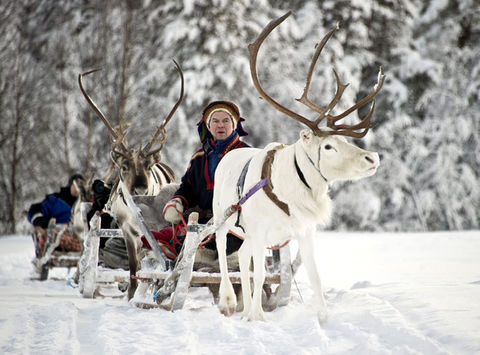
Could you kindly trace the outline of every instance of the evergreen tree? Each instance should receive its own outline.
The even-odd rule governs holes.
[[[85,88],[114,125],[130,126],[127,138],[131,147],[145,144],[169,112],[179,95],[179,77],[171,59],[177,60],[185,74],[185,100],[167,127],[168,135],[162,158],[181,177],[192,153],[199,144],[195,123],[201,118],[201,110],[209,101],[223,99],[235,101],[246,119],[247,142],[261,148],[273,141],[293,144],[303,126],[261,100],[251,81],[248,47],[268,23],[290,10],[294,13],[275,29],[265,41],[258,54],[257,73],[265,91],[284,106],[308,118],[316,118],[316,114],[295,100],[301,96],[316,43],[338,22],[341,26],[324,48],[313,73],[309,99],[319,105],[326,105],[335,93],[334,67],[343,82],[350,84],[333,113],[340,113],[370,92],[376,82],[379,65],[384,66],[387,78],[377,98],[373,121],[377,126],[355,144],[381,154],[381,164],[376,176],[354,183],[344,183],[333,186],[331,193],[336,206],[331,229],[402,230],[474,229],[479,227],[480,191],[478,185],[480,166],[479,119],[480,66],[479,62],[480,18],[477,0],[327,1],[279,0],[242,1],[194,0],[181,2],[170,0],[161,2],[138,0],[103,1],[7,0],[0,3],[0,34],[4,40],[0,45],[0,190],[7,204],[0,205],[0,224],[2,233],[24,225],[20,213],[31,203],[62,184],[74,170],[101,178],[110,166],[110,143],[107,130],[85,101],[78,87],[77,74],[97,68],[102,70],[84,78]],[[356,113],[344,120],[350,124],[359,120]],[[358,111],[361,117],[370,109],[368,105]]]

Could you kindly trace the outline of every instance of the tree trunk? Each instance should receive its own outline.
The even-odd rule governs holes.
[[[116,113],[117,121],[119,125],[123,126],[123,118],[125,114],[125,110],[128,94],[127,81],[128,83],[128,73],[130,68],[131,60],[131,48],[132,28],[132,24],[133,20],[132,11],[127,11],[126,16],[124,30],[123,52],[121,72],[121,77],[120,92],[118,98],[117,109]]]
[[[20,76],[19,65],[16,69],[15,82],[15,122],[13,134],[12,148],[11,163],[10,186],[10,190],[9,213],[10,214],[9,233],[16,234],[16,227],[17,219],[16,221],[17,198],[18,193],[17,188],[17,183],[18,175],[17,177],[18,153],[18,145],[20,133],[20,125],[22,118],[20,103],[20,99],[21,91],[19,87],[20,83]]]
[[[60,81],[61,101],[63,112],[63,136],[64,154],[65,168],[71,175],[73,172],[70,160],[69,143],[68,135],[69,131],[69,116],[67,108],[67,100],[65,91],[63,75],[63,71],[61,71],[60,76]]]

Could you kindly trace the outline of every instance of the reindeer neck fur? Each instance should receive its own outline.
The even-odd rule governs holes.
[[[331,213],[331,201],[328,195],[328,184],[323,177],[312,164],[309,160],[300,140],[294,144],[278,151],[272,165],[272,174],[271,178],[274,192],[278,198],[288,204],[292,215],[302,220],[306,219],[312,223],[324,225],[328,223]],[[295,158],[302,174],[309,187],[302,181],[295,167]]]

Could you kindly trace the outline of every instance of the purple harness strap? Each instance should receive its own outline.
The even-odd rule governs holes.
[[[238,197],[240,198],[236,205],[234,205],[230,208],[233,208],[232,212],[234,211],[238,212],[236,221],[235,226],[241,228],[245,233],[245,229],[240,225],[241,206],[255,193],[261,189],[268,184],[268,178],[264,178],[257,183],[242,197],[243,190],[246,176],[251,159],[244,166],[237,182],[237,189]]]
[[[256,184],[242,197],[242,195],[244,187],[245,179],[251,159],[244,166],[237,182],[237,192],[240,199],[237,204],[237,206],[241,206],[242,205],[255,193],[262,188],[267,185],[268,181],[267,177],[261,180]]]
[[[267,185],[269,179],[265,178],[261,180],[256,184],[239,200],[238,205],[242,205],[255,193],[262,188]]]
[[[248,169],[250,163],[252,158],[250,158],[244,166],[238,179],[237,184],[237,193],[239,197],[240,198],[243,192],[244,185],[245,181],[245,179]]]

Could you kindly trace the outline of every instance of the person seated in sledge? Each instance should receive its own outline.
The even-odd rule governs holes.
[[[35,241],[37,257],[43,255],[47,234],[47,229],[50,219],[55,218],[57,224],[67,224],[70,220],[72,207],[79,195],[78,184],[84,183],[84,179],[82,175],[78,174],[73,174],[69,179],[67,185],[60,188],[60,191],[49,194],[40,202],[31,205],[27,213],[27,219],[35,228],[34,238],[38,237],[38,240]],[[63,235],[57,249],[63,251],[81,251],[81,245],[79,239],[67,231]]]
[[[229,101],[213,101],[204,108],[201,120],[197,123],[201,146],[193,155],[182,179],[180,185],[173,198],[167,202],[163,210],[163,218],[174,226],[152,233],[159,242],[163,250],[168,257],[175,259],[183,243],[183,239],[186,233],[182,221],[191,211],[199,212],[199,223],[207,223],[213,215],[212,210],[214,179],[215,171],[220,161],[225,154],[234,149],[250,147],[239,138],[248,134],[241,125],[244,120],[241,116],[237,105]],[[227,253],[234,252],[240,248],[242,240],[229,233],[227,240]],[[216,250],[215,240],[211,239],[203,245],[210,249]],[[148,242],[143,238],[144,246],[149,247]]]
[[[96,212],[100,212],[100,229],[110,229],[116,227],[114,218],[109,213],[104,211],[104,208],[108,201],[113,187],[116,181],[112,180],[111,176],[108,175],[104,180],[98,179],[94,180],[91,187],[93,193],[92,206],[86,215],[88,224],[90,229],[90,222]],[[116,269],[120,268],[127,270],[129,269],[128,260],[128,256],[124,238],[100,238],[99,245],[99,265],[109,268]]]
[[[92,205],[91,209],[86,213],[87,221],[89,222],[97,211],[101,213],[100,220],[101,218],[101,228],[108,229],[112,227],[113,218],[108,213],[104,213],[103,209],[108,201],[110,196],[111,191],[114,184],[114,182],[109,180],[107,183],[99,179],[93,181],[91,188],[93,193]]]

